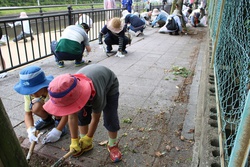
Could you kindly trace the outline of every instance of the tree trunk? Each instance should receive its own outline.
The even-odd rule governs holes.
[[[0,164],[3,163],[1,164],[5,167],[28,167],[28,163],[27,162],[24,154],[21,148],[20,144],[12,127],[11,123],[3,105],[1,98],[0,99],[0,130],[1,134],[0,141]]]

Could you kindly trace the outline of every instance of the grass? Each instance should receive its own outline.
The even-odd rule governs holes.
[[[28,15],[32,13],[40,13],[40,8],[37,6],[34,8],[29,7],[25,8],[26,7],[22,8],[17,7],[17,9],[12,8],[12,9],[9,10],[5,9],[0,10],[0,16],[15,15],[19,15],[21,11],[22,12],[26,12]],[[58,7],[52,6],[50,6],[46,7],[42,6],[42,11],[45,12],[49,12],[62,11],[66,11],[68,10],[67,5]],[[76,6],[72,6],[73,10],[79,10],[90,9],[91,7],[90,3],[89,5]],[[97,4],[93,6],[95,7],[93,8],[103,8],[103,4]]]

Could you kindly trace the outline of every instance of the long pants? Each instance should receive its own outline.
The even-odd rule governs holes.
[[[82,61],[83,53],[85,49],[85,45],[82,42],[81,46],[82,44],[82,52],[81,52],[82,54],[77,55],[69,53],[63,52],[54,51],[56,50],[57,42],[58,41],[52,41],[51,44],[51,51],[55,56],[55,58],[56,62],[64,60],[75,60],[76,62],[80,62]]]
[[[110,51],[113,49],[112,46],[113,45],[119,45],[119,38],[117,37],[113,37],[107,34],[105,37],[104,41],[107,46],[107,50]],[[124,51],[126,49],[126,45],[127,45],[129,41],[128,37],[124,36],[123,41],[122,51]]]
[[[26,37],[31,37],[32,40],[34,40],[34,38],[32,34],[28,34],[28,33],[21,32],[17,37],[13,39],[14,42],[21,41],[19,40],[25,39],[26,41]]]

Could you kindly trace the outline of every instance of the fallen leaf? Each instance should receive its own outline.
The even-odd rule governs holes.
[[[127,136],[127,133],[123,133],[122,135],[123,137]]]
[[[186,139],[184,138],[186,137],[182,136],[179,138],[183,141]]]
[[[188,133],[194,133],[196,131],[194,129],[190,129]]]
[[[171,146],[167,145],[166,148],[167,151],[170,151],[171,150]]]
[[[139,132],[143,132],[144,130],[144,128],[139,128]]]
[[[159,152],[155,152],[155,155],[158,157],[162,156],[162,154],[158,151]]]
[[[174,148],[178,151],[180,151],[180,148],[177,146]]]
[[[107,145],[108,144],[108,140],[104,140],[106,141],[103,141],[97,144],[101,145],[99,146]]]

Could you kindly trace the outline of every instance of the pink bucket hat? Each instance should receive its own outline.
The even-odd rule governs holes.
[[[85,105],[92,95],[93,98],[95,94],[95,90],[92,81],[84,75],[82,74],[73,74],[75,75],[67,74],[62,74],[55,78],[49,85],[48,90],[50,98],[43,106],[44,109],[49,113],[56,116],[64,116],[72,114],[77,112],[81,110]]]

